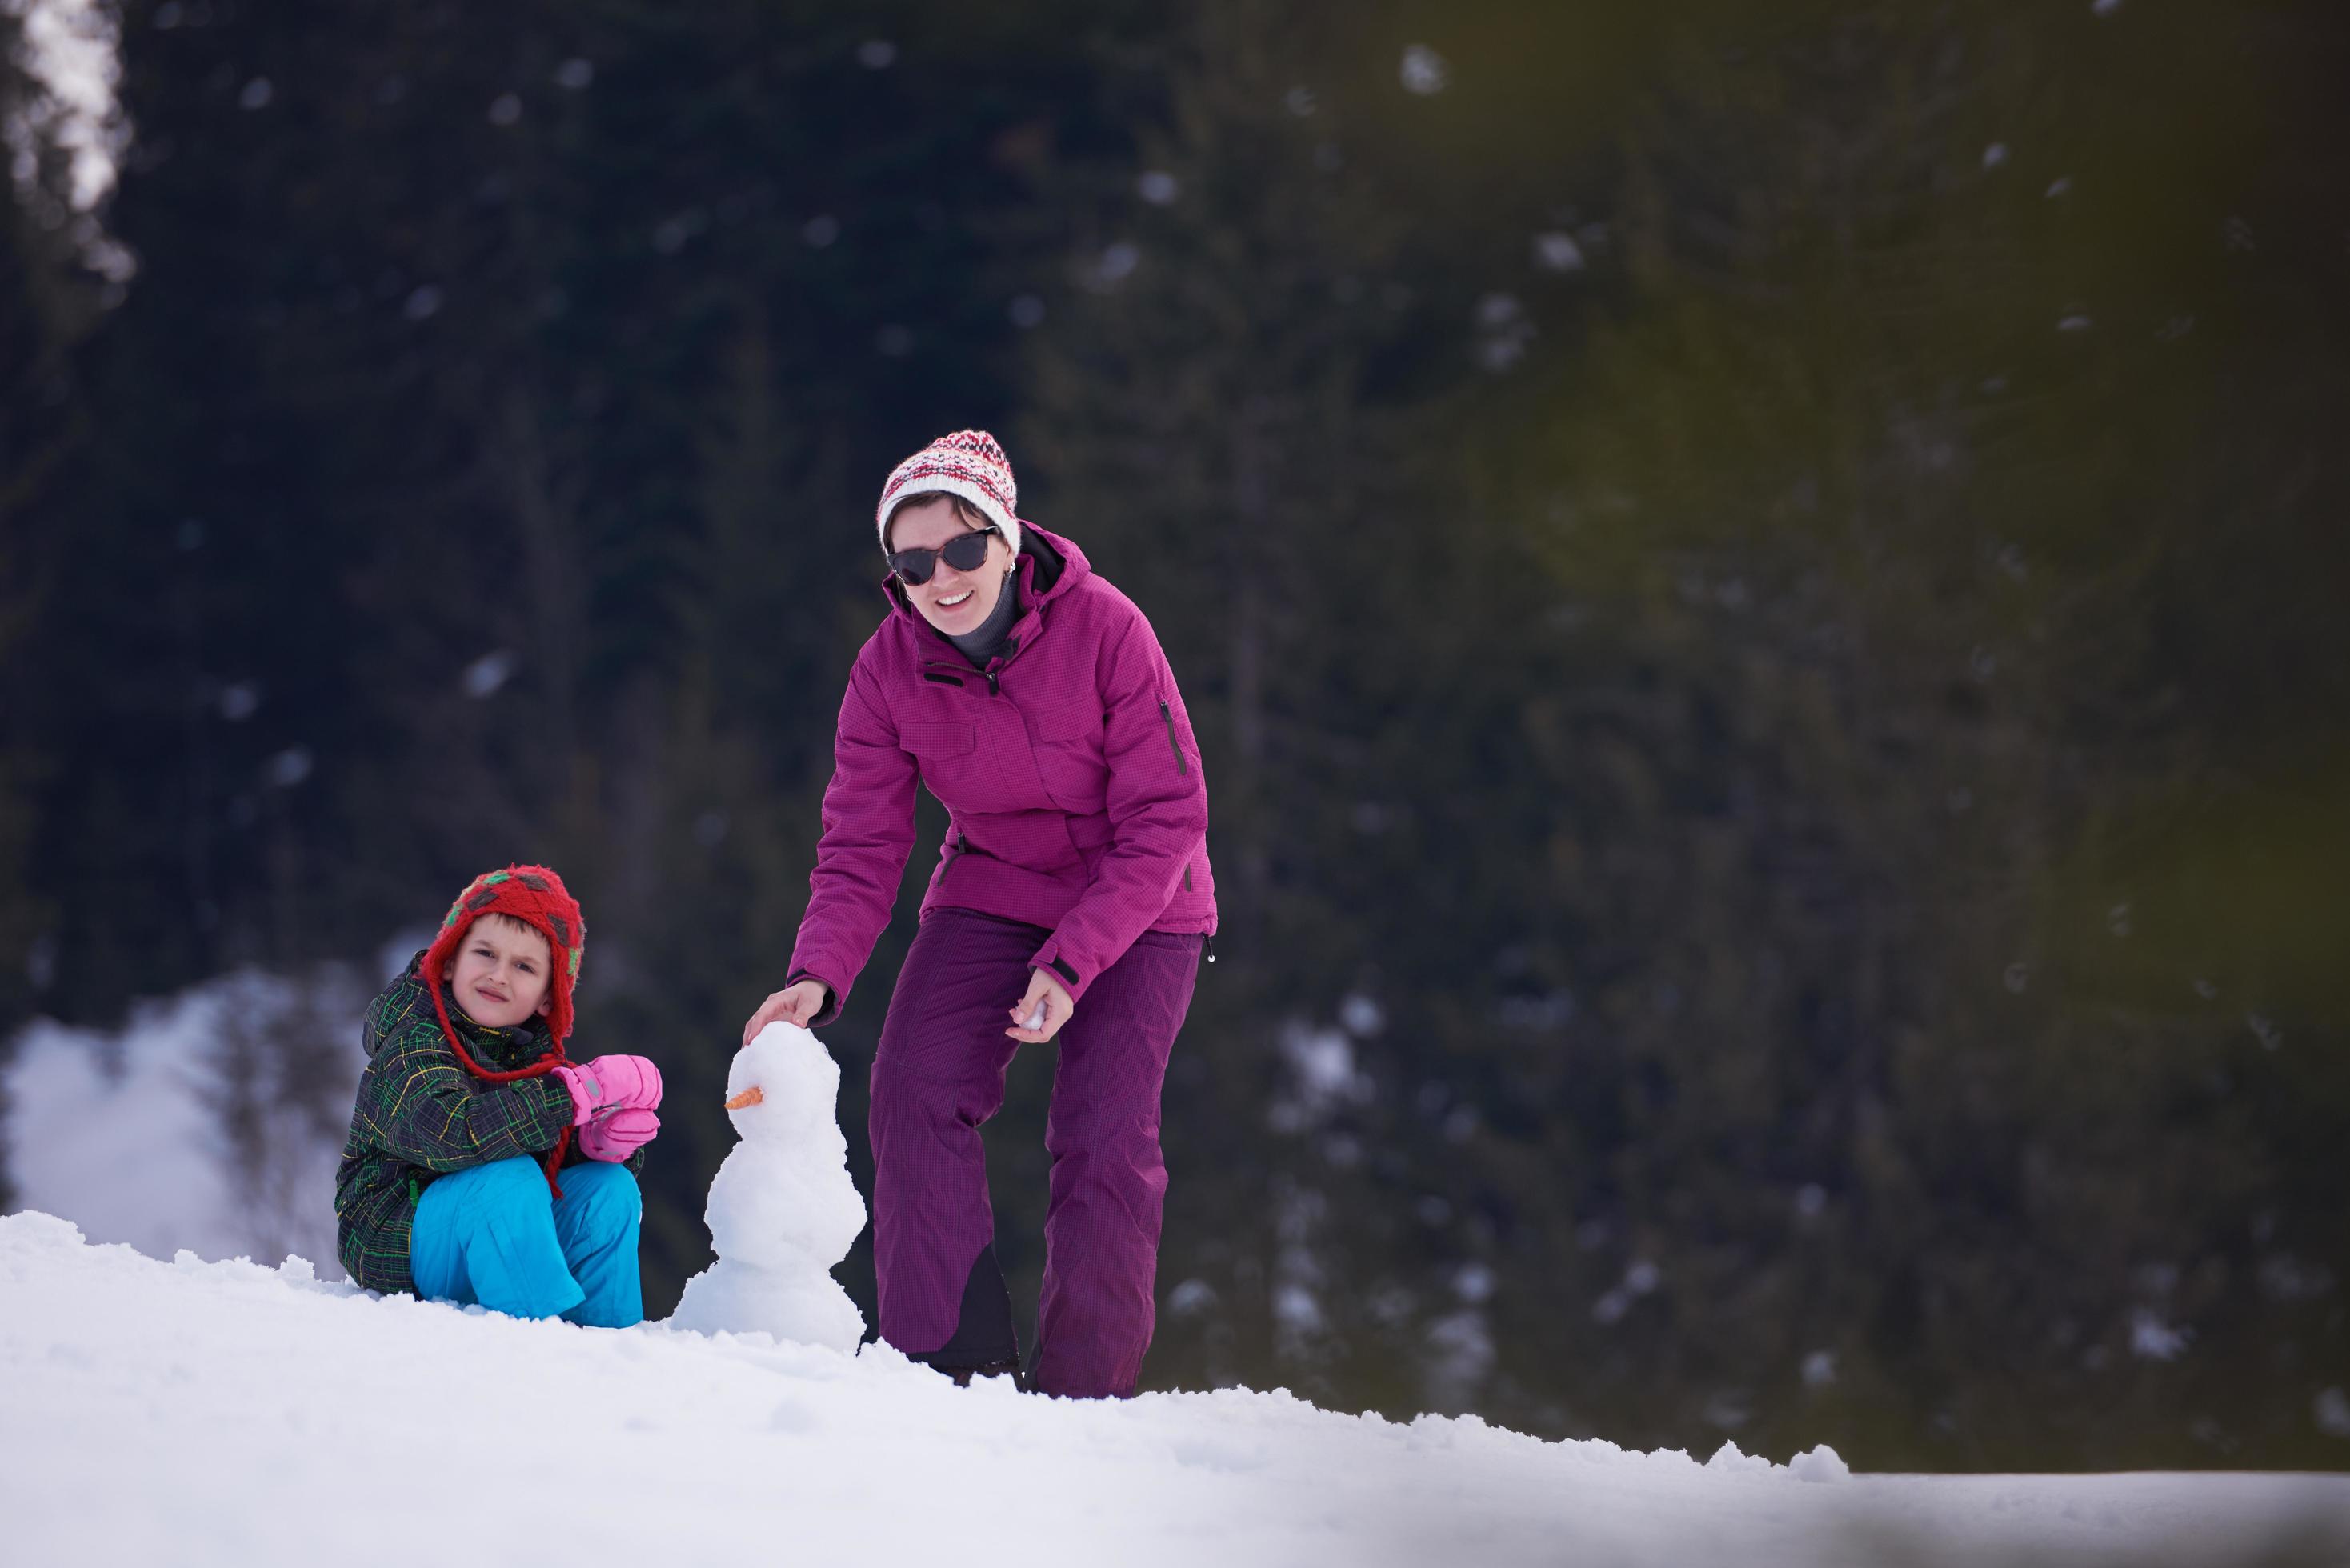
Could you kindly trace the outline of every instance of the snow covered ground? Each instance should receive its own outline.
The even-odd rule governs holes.
[[[1397,1423],[1327,1413],[1278,1391],[1152,1395],[1124,1404],[1058,1403],[985,1382],[966,1390],[879,1345],[854,1354],[652,1325],[619,1333],[518,1321],[322,1282],[307,1264],[159,1262],[121,1245],[90,1245],[68,1221],[28,1212],[0,1220],[0,1552],[8,1563],[1180,1563],[1823,1564],[2342,1563],[2350,1560],[2350,1478],[2236,1474],[1952,1478],[1850,1476],[1824,1450],[1783,1468],[1736,1454],[1631,1453],[1605,1443],[1546,1443],[1465,1418]]]

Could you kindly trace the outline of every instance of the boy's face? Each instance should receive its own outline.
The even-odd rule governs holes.
[[[552,966],[549,944],[540,932],[510,918],[494,914],[476,919],[461,941],[450,980],[453,993],[462,1009],[477,1023],[494,1028],[510,1028],[552,1010]]]

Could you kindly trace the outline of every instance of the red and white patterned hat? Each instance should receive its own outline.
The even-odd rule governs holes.
[[[1016,515],[1016,483],[1007,457],[998,441],[985,431],[962,431],[941,438],[899,463],[890,473],[877,507],[877,532],[885,552],[888,548],[887,525],[892,508],[910,496],[935,493],[952,494],[972,503],[1001,531],[1015,555],[1020,549],[1020,524]]]

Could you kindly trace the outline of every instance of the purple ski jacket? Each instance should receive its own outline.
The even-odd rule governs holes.
[[[1142,611],[1090,567],[1076,544],[1022,521],[1021,610],[999,655],[980,670],[910,605],[893,577],[883,584],[893,609],[858,654],[840,711],[809,905],[800,925],[786,984],[815,977],[830,992],[817,1025],[835,1019],[885,926],[913,843],[916,779],[949,809],[947,833],[921,908],[962,908],[1035,925],[1050,932],[1030,962],[1055,974],[1074,1001],[1146,930],[1213,934],[1217,915],[1205,839],[1209,808],[1197,743],[1170,668]]]

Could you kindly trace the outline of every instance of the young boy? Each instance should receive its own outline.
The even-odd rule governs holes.
[[[454,902],[434,940],[369,1007],[363,1042],[369,1056],[336,1186],[339,1259],[362,1287],[483,1305],[515,1315],[625,1328],[643,1318],[637,1252],[641,1202],[632,1170],[658,1127],[660,1075],[643,1056],[608,1055],[574,1064],[564,1054],[585,934],[579,909],[556,874],[544,867],[515,866],[477,877]]]

